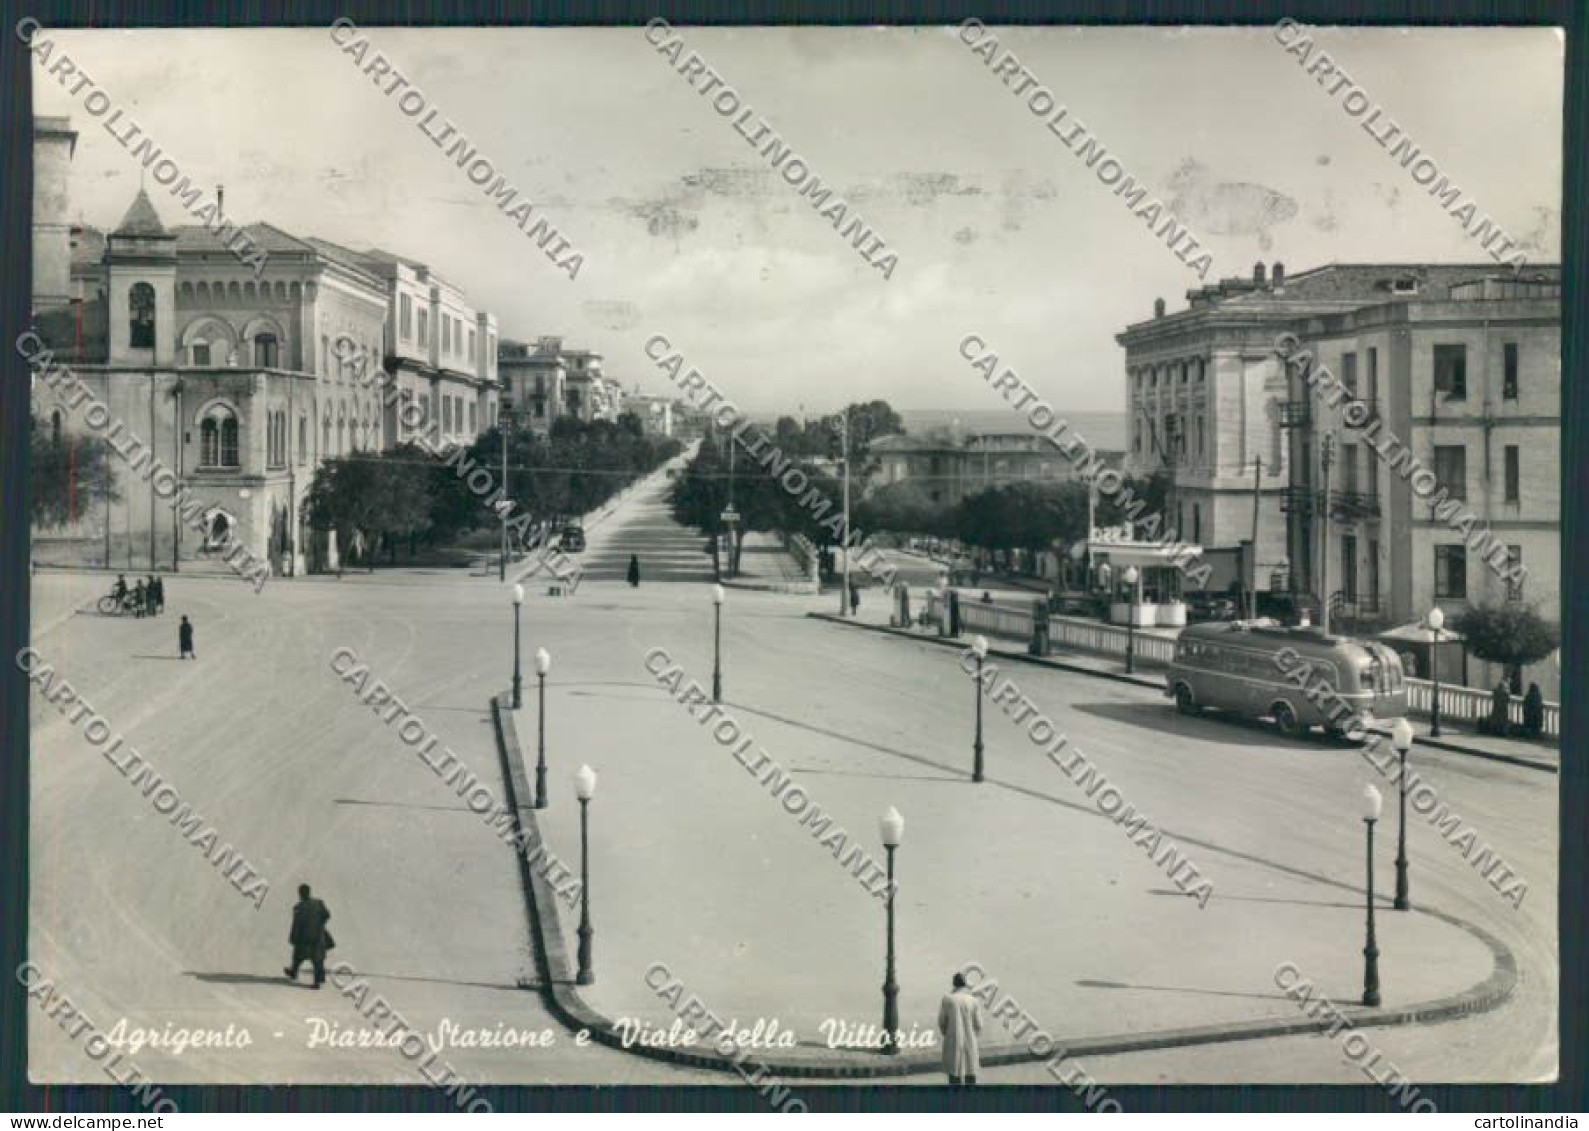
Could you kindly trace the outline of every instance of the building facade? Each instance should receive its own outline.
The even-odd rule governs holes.
[[[549,431],[557,419],[566,417],[586,422],[597,420],[616,421],[623,410],[624,398],[619,382],[603,374],[602,355],[589,350],[568,348],[560,336],[542,336],[533,343],[503,340],[498,354],[505,404],[520,425],[542,433]]]
[[[946,434],[896,435],[880,437],[869,446],[878,467],[868,483],[871,488],[909,481],[918,484],[931,502],[953,507],[969,495],[1015,482],[1062,483],[1078,479],[1075,465],[1058,451],[1052,440],[1032,432],[970,434],[961,438]],[[1119,467],[1120,453],[1101,451],[1097,453],[1104,466]]]
[[[35,133],[45,193],[35,198],[34,334],[53,364],[66,363],[116,422],[118,434],[154,454],[204,506],[202,534],[185,524],[123,457],[111,456],[112,498],[86,483],[79,508],[73,481],[66,524],[34,532],[35,559],[133,569],[199,567],[228,545],[240,545],[278,574],[330,567],[338,558],[335,538],[308,530],[303,504],[317,467],[325,459],[385,450],[413,437],[383,391],[392,382],[422,406],[430,432],[438,441],[470,442],[494,420],[498,387],[496,319],[470,306],[460,291],[415,262],[383,252],[353,252],[329,241],[299,238],[265,223],[242,228],[266,256],[262,267],[244,263],[206,226],[166,227],[142,189],[110,233],[68,222],[71,135],[64,122],[45,119]],[[73,404],[48,382],[34,380],[33,424],[66,442],[102,427],[85,423],[83,401]]]
[[[1161,300],[1151,321],[1132,325],[1116,338],[1126,349],[1127,404],[1130,420],[1128,466],[1135,474],[1164,471],[1172,478],[1171,513],[1188,539],[1221,549],[1251,542],[1257,503],[1257,570],[1260,586],[1276,579],[1317,616],[1325,606],[1360,630],[1421,620],[1435,606],[1451,614],[1470,604],[1507,600],[1534,602],[1551,618],[1559,617],[1560,269],[1543,265],[1514,276],[1492,265],[1389,264],[1330,265],[1288,278],[1278,263],[1268,275],[1260,263],[1251,277],[1189,291],[1189,309],[1168,315]],[[1413,486],[1403,449],[1528,569],[1524,586],[1509,586]],[[1322,365],[1367,407],[1350,418],[1319,397],[1307,374]]]

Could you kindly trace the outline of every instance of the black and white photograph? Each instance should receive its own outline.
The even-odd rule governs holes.
[[[1334,1085],[1380,1112],[1451,1112],[1439,1085],[1553,1085],[1565,1070],[1560,932],[1564,676],[1563,194],[1568,35],[1556,26],[1355,26],[1283,17],[1242,26],[1021,25],[973,17],[935,24],[706,26],[664,14],[623,26],[403,26],[346,16],[289,27],[62,26],[18,12],[3,30],[31,89],[31,316],[7,344],[9,380],[28,393],[27,486],[11,516],[31,624],[13,660],[27,738],[26,951],[6,993],[25,1016],[28,1084],[109,1087],[144,1115],[180,1111],[185,1085],[420,1087],[446,1113],[497,1111],[496,1085],[720,1087],[775,1113],[819,1110],[839,1088],[1040,1086],[1075,1112],[1131,1112],[1136,1085]]]

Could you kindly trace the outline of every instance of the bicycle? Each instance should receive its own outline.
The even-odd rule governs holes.
[[[129,591],[118,598],[114,593],[105,595],[98,599],[97,610],[100,615],[110,616],[136,613],[138,609],[138,602],[135,594]]]

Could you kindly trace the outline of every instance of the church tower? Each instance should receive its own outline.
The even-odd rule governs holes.
[[[146,192],[141,189],[117,229],[108,237],[106,253],[109,334],[108,361],[111,365],[172,366],[175,362],[175,328],[176,236],[164,228]]]

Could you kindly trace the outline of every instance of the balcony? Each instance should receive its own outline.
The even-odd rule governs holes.
[[[1305,399],[1279,402],[1279,423],[1281,428],[1304,428],[1309,426],[1311,422],[1311,402]]]
[[[1289,487],[1281,495],[1281,510],[1285,513],[1293,513],[1307,515],[1313,513],[1316,505],[1316,496],[1320,493],[1313,489],[1302,487]]]
[[[1362,519],[1376,519],[1380,517],[1381,511],[1378,495],[1353,491],[1332,491],[1330,502],[1331,516],[1337,519],[1351,521]]]

